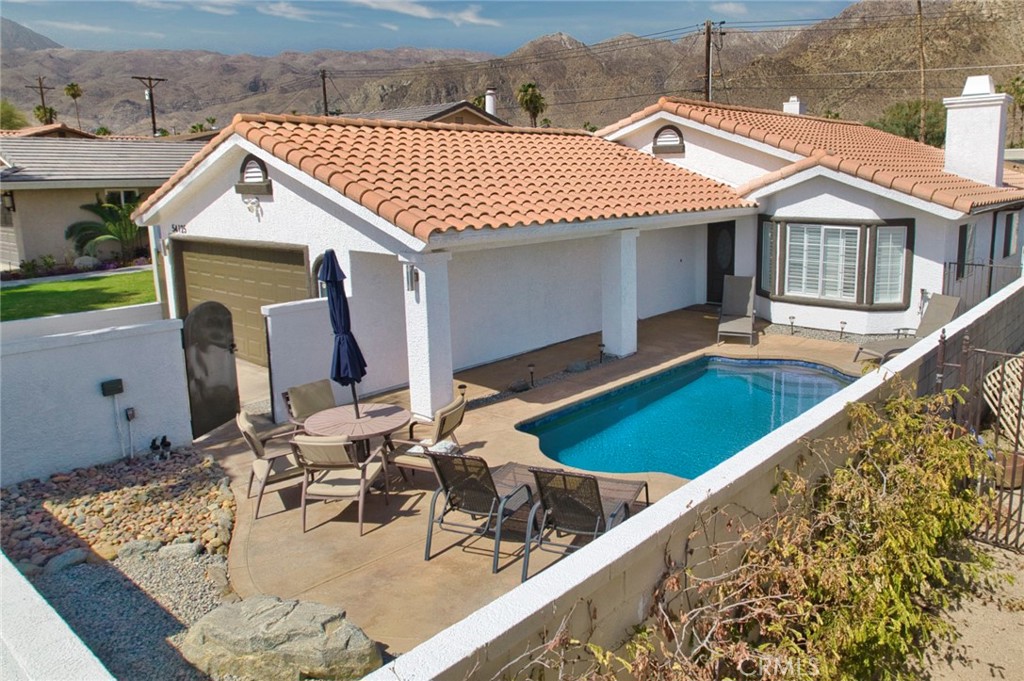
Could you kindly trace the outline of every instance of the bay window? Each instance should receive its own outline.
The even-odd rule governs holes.
[[[773,299],[842,307],[905,309],[909,304],[909,283],[913,235],[913,220],[903,220],[872,224],[851,224],[786,221],[762,216],[758,238],[759,253],[757,278],[759,293]]]

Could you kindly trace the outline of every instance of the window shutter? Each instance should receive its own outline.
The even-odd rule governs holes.
[[[903,299],[903,294],[906,236],[906,226],[887,226],[877,228],[877,242],[875,253],[874,303],[900,303]]]

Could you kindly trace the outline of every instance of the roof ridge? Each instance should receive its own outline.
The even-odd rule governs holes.
[[[234,128],[236,123],[245,122],[266,122],[334,126],[353,126],[391,128],[407,128],[429,130],[475,131],[528,134],[554,134],[592,136],[594,134],[582,129],[560,128],[539,128],[520,126],[498,126],[482,124],[451,123],[358,118],[338,116],[321,116],[261,113],[257,114],[240,113],[235,115],[230,128]]]
[[[813,120],[838,125],[846,125],[860,127],[871,127],[861,122],[835,118],[831,118],[802,114],[794,114],[774,109],[769,109],[722,103],[688,99],[679,97],[664,96],[659,99],[658,104],[667,103],[705,108],[720,109],[728,111],[736,111],[799,118],[806,120]]]

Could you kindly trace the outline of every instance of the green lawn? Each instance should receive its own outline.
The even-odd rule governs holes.
[[[147,303],[156,301],[152,271],[64,281],[48,282],[43,279],[36,283],[0,289],[0,321],[5,321],[79,312]]]

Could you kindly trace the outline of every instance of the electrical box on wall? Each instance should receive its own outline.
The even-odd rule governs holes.
[[[124,392],[123,383],[122,379],[110,379],[112,380],[105,381],[100,384],[101,392],[103,396],[113,396]]]

